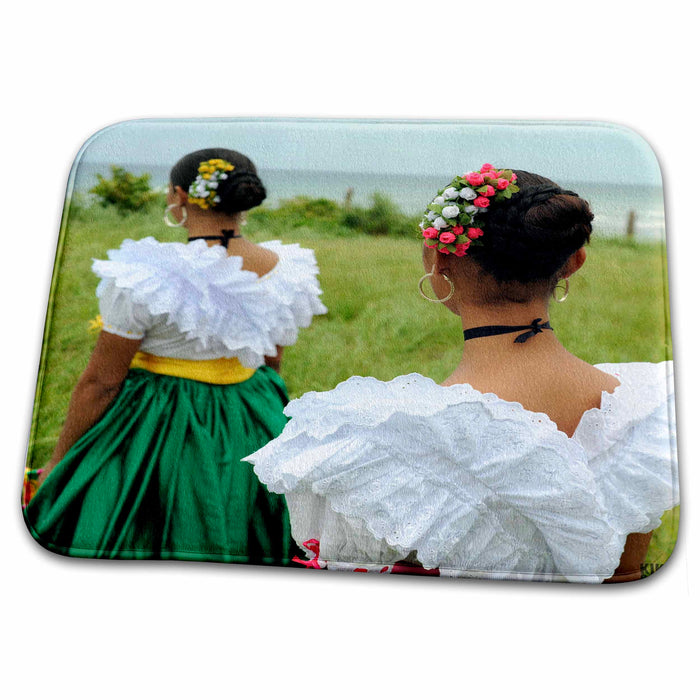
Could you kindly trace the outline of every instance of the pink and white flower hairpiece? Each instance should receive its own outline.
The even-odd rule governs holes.
[[[440,253],[464,256],[471,245],[481,245],[479,240],[484,233],[482,219],[492,202],[507,199],[520,190],[516,183],[517,177],[510,169],[499,170],[486,162],[479,171],[473,171],[454,178],[445,188],[441,189],[427,208],[420,225],[425,247],[436,248]]]

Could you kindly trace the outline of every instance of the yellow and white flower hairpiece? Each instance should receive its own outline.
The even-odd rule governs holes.
[[[236,168],[232,164],[222,159],[209,159],[211,160],[201,162],[198,168],[198,174],[196,178],[190,186],[188,192],[188,202],[196,204],[205,210],[213,207],[220,202],[220,198],[217,194],[217,190],[219,182],[228,178],[227,173],[232,171]]]

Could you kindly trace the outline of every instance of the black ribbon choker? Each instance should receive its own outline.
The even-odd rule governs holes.
[[[222,246],[227,247],[228,243],[231,239],[242,238],[242,234],[237,233],[232,229],[221,229],[221,235],[196,236],[188,238],[188,241],[199,240],[220,240]]]
[[[464,341],[476,338],[506,334],[521,331],[527,331],[517,336],[514,341],[516,343],[523,343],[544,330],[553,330],[549,322],[540,323],[542,319],[537,317],[528,325],[513,326],[495,325],[483,326],[465,330],[463,331]]]

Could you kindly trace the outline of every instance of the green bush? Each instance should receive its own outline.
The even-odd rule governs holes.
[[[296,215],[305,219],[322,220],[331,221],[337,219],[340,209],[339,205],[335,201],[325,198],[313,199],[305,197],[297,197],[290,200],[284,200],[279,207],[280,210],[291,215]]]
[[[260,227],[267,227],[270,231],[296,229],[322,224],[329,235],[363,235],[402,237],[416,237],[418,233],[417,216],[407,216],[384,194],[374,193],[369,207],[356,206],[346,207],[331,199],[299,196],[282,201],[277,208],[271,209],[260,207],[250,213],[250,221]]]
[[[361,231],[370,235],[385,236],[389,235],[406,237],[417,236],[418,228],[416,219],[401,212],[388,196],[375,192],[372,197],[372,203],[369,208],[353,207],[346,211],[342,219],[342,223],[349,228]]]
[[[282,222],[293,228],[309,225],[318,222],[334,223],[339,221],[340,207],[335,201],[324,198],[314,199],[302,196],[298,196],[291,199],[282,200],[276,209],[268,209],[264,207],[259,208],[252,212],[258,220],[268,222]]]
[[[118,166],[110,165],[112,177],[108,180],[99,174],[97,175],[98,183],[89,192],[97,196],[100,204],[105,208],[112,206],[122,215],[146,209],[157,199],[158,194],[152,191],[150,183],[150,174],[146,173],[137,176]]]

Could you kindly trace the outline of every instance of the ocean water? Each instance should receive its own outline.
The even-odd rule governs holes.
[[[415,214],[418,221],[426,205],[434,196],[439,188],[445,186],[452,178],[451,174],[439,175],[386,174],[345,172],[291,170],[261,170],[259,174],[268,192],[267,206],[277,207],[281,201],[298,196],[331,199],[340,202],[344,202],[350,191],[353,204],[368,205],[374,192],[380,192],[391,198],[404,213]],[[665,218],[662,186],[566,181],[560,179],[559,184],[564,188],[573,190],[589,201],[595,216],[594,232],[599,235],[610,236],[625,235],[630,212],[635,214],[635,235],[642,239],[663,239],[665,235]],[[96,174],[109,175],[109,165],[82,161],[78,166],[75,177],[75,189],[84,195],[96,183]],[[136,174],[150,173],[153,188],[162,188],[167,185],[169,169],[161,166],[128,164],[123,167]]]

